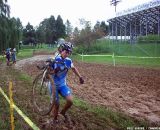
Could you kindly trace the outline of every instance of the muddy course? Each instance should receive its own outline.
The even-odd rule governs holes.
[[[75,61],[74,63],[77,67],[83,76],[86,84],[80,85],[77,77],[71,72],[69,72],[68,77],[68,83],[71,87],[74,95],[79,98],[91,104],[96,105],[102,106],[106,108],[109,108],[115,111],[119,111],[124,113],[137,120],[146,120],[152,125],[156,126],[160,126],[160,69],[142,68],[137,67],[119,66],[115,67],[107,65],[77,62]],[[18,61],[19,62],[13,67],[26,73],[34,78],[39,72],[35,65],[39,64],[43,64],[44,60],[50,56],[48,55],[36,55],[34,57]],[[85,129],[85,124],[81,123],[71,120],[74,127],[70,128],[68,126],[59,129]],[[103,129],[105,128],[98,127],[98,123],[96,129]],[[84,117],[85,116],[90,116],[83,113],[82,113]],[[115,128],[107,128],[110,129],[117,129]],[[76,117],[72,117],[73,119]]]

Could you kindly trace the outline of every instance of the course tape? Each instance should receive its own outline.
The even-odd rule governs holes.
[[[144,57],[130,56],[115,56],[114,54],[114,57],[118,57],[127,58],[143,58],[141,59],[150,58],[156,58],[160,59],[160,57]],[[113,57],[113,55],[83,55],[79,54],[79,55],[84,57],[97,56],[104,56]]]
[[[27,116],[14,104],[13,103],[13,107],[22,118],[30,125],[33,130],[40,130]],[[5,98],[8,102],[10,105],[10,100],[9,99],[0,86],[0,91]]]

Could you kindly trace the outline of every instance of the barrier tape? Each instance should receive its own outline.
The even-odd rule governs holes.
[[[13,97],[12,89],[13,87],[12,82],[9,82],[9,89],[10,103],[10,111],[11,125],[11,130],[14,130],[15,126],[14,125],[14,121],[13,108],[13,100],[12,95]]]
[[[28,123],[33,130],[41,130],[26,116],[13,102],[13,107],[22,118]],[[10,105],[10,100],[9,99],[0,86],[0,91],[5,98],[8,102]]]
[[[131,56],[115,56],[114,54],[114,57],[118,57],[127,58],[145,58],[143,59],[148,58],[160,58],[160,57],[145,57]],[[113,55],[83,55],[79,54],[79,55],[83,57],[87,56],[85,57],[96,56],[104,56],[113,57]]]

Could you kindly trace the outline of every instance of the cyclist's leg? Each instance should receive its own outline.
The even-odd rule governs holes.
[[[66,101],[66,103],[60,113],[62,116],[63,114],[63,116],[65,119],[65,121],[69,121],[69,118],[66,114],[66,113],[70,107],[71,107],[73,103],[73,99],[72,95],[68,95],[70,96],[65,97]]]
[[[52,86],[50,80],[48,83],[48,88],[50,96],[52,96]]]
[[[6,56],[6,61],[8,66],[9,64],[9,60],[10,60],[8,56]]]
[[[71,89],[66,85],[61,87],[61,91],[60,91],[62,96],[66,99],[66,103],[63,108],[61,112],[59,113],[61,114],[65,117],[66,121],[67,119],[66,113],[68,109],[72,106],[73,102],[73,97],[71,91]]]
[[[55,103],[52,111],[53,113],[54,120],[57,120],[58,116],[59,106],[59,99],[58,90],[56,86],[56,94],[55,92],[56,96],[55,99]]]

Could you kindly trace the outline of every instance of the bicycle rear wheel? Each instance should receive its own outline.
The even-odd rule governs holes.
[[[39,74],[35,79],[33,83],[33,91],[32,89],[33,97],[33,104],[36,112],[41,115],[44,116],[44,115],[48,115],[51,111],[55,103],[55,90],[52,90],[56,88],[52,85],[53,87],[50,86],[52,82],[53,85],[53,80],[51,76],[49,76],[49,78],[44,77],[43,79],[43,73],[41,74]]]

